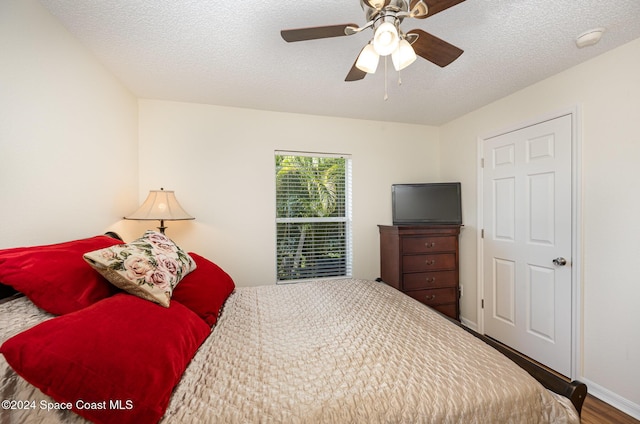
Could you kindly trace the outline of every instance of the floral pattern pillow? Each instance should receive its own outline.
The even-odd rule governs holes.
[[[153,231],[148,231],[140,238],[127,244],[117,245],[83,254],[84,259],[96,270],[114,285],[129,293],[169,308],[170,299],[174,289],[181,279],[196,268],[195,261],[183,250],[163,234]]]

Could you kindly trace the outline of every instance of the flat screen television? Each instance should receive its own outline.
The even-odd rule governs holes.
[[[461,196],[461,186],[459,182],[441,183],[392,184],[392,217],[394,225],[446,224],[462,225]]]

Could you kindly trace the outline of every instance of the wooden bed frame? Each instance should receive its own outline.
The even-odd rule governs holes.
[[[511,349],[491,338],[475,331],[446,316],[450,321],[494,348],[503,354],[527,372],[549,390],[553,392],[569,399],[577,411],[581,416],[582,407],[587,395],[587,385],[576,380],[572,381],[552,372],[519,353]]]
[[[546,388],[553,392],[569,399],[577,411],[581,416],[581,410],[587,394],[587,388],[586,384],[575,380],[571,381],[558,374],[552,372],[518,352],[513,350],[493,339],[487,336],[481,334],[463,325],[458,321],[433,308],[432,309],[449,321],[468,332],[500,352],[519,366],[526,371]],[[381,277],[375,280],[384,283]]]
[[[587,385],[578,381],[571,381],[550,371],[515,351],[510,349],[504,345],[463,325],[459,322],[441,313],[443,317],[481,340],[496,349],[519,366],[526,371],[546,388],[551,391],[569,399],[579,414],[581,414],[582,407],[587,395]],[[0,284],[0,304],[10,301],[23,295],[10,287]],[[118,234],[108,231],[104,234],[122,241]]]

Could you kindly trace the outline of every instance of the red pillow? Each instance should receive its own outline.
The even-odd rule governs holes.
[[[229,295],[233,292],[235,285],[231,277],[217,265],[203,257],[189,251],[189,255],[193,258],[196,264],[196,269],[184,277],[174,289],[172,296],[172,301],[176,300],[190,309],[212,326],[216,323],[219,314],[222,307]]]
[[[34,304],[52,314],[61,315],[82,309],[119,291],[83,260],[84,253],[124,242],[107,236],[97,236],[90,238],[43,246],[27,247],[0,250],[0,283],[10,286],[27,296]]]
[[[0,348],[10,366],[22,377],[58,402],[68,404],[78,414],[92,421],[104,423],[155,423],[163,416],[173,390],[194,354],[211,330],[196,314],[177,302],[173,302],[166,308],[129,294],[120,293],[82,310],[46,321],[7,340]]]

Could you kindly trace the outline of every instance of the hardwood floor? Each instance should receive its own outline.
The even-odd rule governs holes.
[[[640,421],[633,418],[616,409],[608,404],[588,394],[583,406],[581,416],[581,424],[606,424],[610,423],[621,424],[640,424]]]

